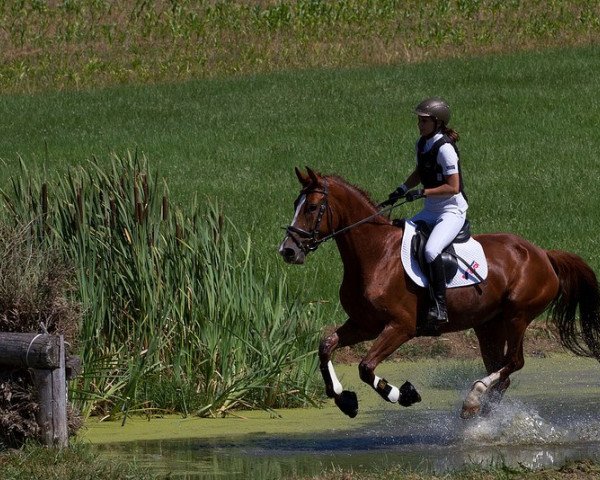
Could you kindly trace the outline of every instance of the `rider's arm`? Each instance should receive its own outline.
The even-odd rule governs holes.
[[[458,194],[460,191],[460,178],[458,173],[448,176],[444,177],[445,183],[437,187],[425,189],[424,192],[425,196],[452,196]]]
[[[408,177],[404,183],[409,190],[415,187],[420,184],[420,177],[416,168],[415,169]]]

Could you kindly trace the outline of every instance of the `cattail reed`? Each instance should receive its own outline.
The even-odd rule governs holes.
[[[217,416],[235,408],[271,408],[312,403],[317,359],[313,352],[317,327],[322,322],[314,317],[319,311],[307,311],[288,294],[284,275],[265,264],[258,268],[251,240],[233,229],[219,206],[191,201],[185,209],[169,204],[166,184],[149,174],[146,159],[132,155],[114,158],[105,164],[95,159],[82,167],[73,168],[67,175],[42,183],[31,171],[12,179],[12,193],[3,192],[4,217],[23,224],[39,225],[39,212],[31,198],[41,199],[41,213],[48,232],[43,238],[73,264],[78,278],[78,299],[84,311],[81,344],[84,373],[69,390],[85,412],[121,416],[125,398],[127,409],[159,409]]]

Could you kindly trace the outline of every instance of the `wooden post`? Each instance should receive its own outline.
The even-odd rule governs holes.
[[[60,448],[68,447],[67,410],[64,339],[62,335],[59,338],[59,363],[58,368],[50,369],[33,369],[33,375],[38,397],[39,407],[37,418],[38,424],[40,427],[40,438],[43,444]]]
[[[59,367],[60,358],[60,352],[59,337],[47,334],[23,333],[0,333],[0,365],[15,367],[51,369]]]
[[[64,337],[46,334],[24,333],[0,333],[0,366],[31,368],[39,406],[37,420],[40,427],[40,439],[45,445],[61,448],[68,446],[67,409],[66,374],[66,367]],[[77,361],[72,361],[71,369],[75,375],[80,368]]]

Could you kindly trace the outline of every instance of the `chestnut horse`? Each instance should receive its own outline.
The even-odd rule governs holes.
[[[337,176],[322,176],[307,168],[307,174],[295,169],[303,189],[295,202],[295,215],[279,250],[285,261],[292,264],[303,264],[306,256],[324,241],[334,239],[341,255],[344,270],[339,299],[348,317],[346,322],[321,342],[319,349],[320,369],[325,383],[326,393],[346,415],[353,417],[358,413],[358,401],[354,392],[344,390],[336,375],[331,360],[334,349],[374,339],[370,349],[359,365],[359,377],[386,400],[408,406],[420,400],[420,396],[409,382],[398,388],[375,375],[376,367],[403,344],[417,335],[417,320],[425,315],[429,298],[426,290],[415,285],[405,273],[400,256],[403,229],[390,221],[378,208],[363,191]],[[596,274],[579,256],[564,251],[544,250],[513,234],[498,233],[474,236],[482,245],[488,261],[488,278],[479,285],[449,289],[447,295],[449,323],[441,329],[441,334],[473,328],[479,341],[481,354],[488,376],[475,381],[463,404],[461,416],[468,419],[499,400],[510,385],[510,375],[524,366],[523,342],[525,331],[534,318],[549,308],[563,345],[578,355],[600,359],[600,294]]]

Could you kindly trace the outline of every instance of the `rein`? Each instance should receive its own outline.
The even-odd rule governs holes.
[[[379,210],[375,213],[350,225],[321,238],[318,238],[320,224],[326,210],[331,221],[332,213],[328,203],[328,187],[325,182],[323,190],[314,190],[310,193],[322,193],[326,199],[321,203],[319,212],[317,216],[314,228],[310,232],[291,225],[283,227],[294,242],[300,249],[306,253],[314,251],[323,243],[345,232],[369,221],[378,216],[388,212],[395,208],[405,204],[405,201],[396,205],[390,205]],[[305,238],[310,240],[309,244],[301,243],[297,237]]]
[[[367,222],[376,217],[384,213],[390,212],[390,211],[395,208],[403,205],[407,202],[405,201],[399,204],[389,206],[383,208],[374,214],[367,217],[361,220],[332,233],[318,240],[320,244],[331,239],[338,235],[343,233],[360,225]]]

